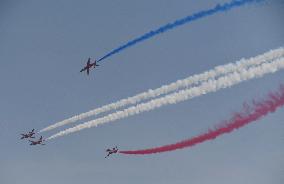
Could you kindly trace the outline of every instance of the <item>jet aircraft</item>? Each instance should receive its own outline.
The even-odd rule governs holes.
[[[42,135],[39,140],[35,141],[29,140],[30,143],[31,141],[30,145],[36,145],[40,144],[41,145],[46,145],[42,142],[44,141]]]
[[[21,139],[32,138],[36,138],[32,135],[36,134],[34,133],[34,129],[31,130],[33,131],[31,131],[26,134],[21,134],[22,138],[21,136]]]
[[[107,149],[106,152],[108,153],[106,157],[105,158],[109,157],[111,154],[114,154],[118,152],[118,150],[117,146],[111,149]]]
[[[89,75],[89,71],[92,67],[96,68],[96,66],[99,66],[97,63],[96,59],[93,64],[92,62],[91,64],[91,58],[88,58],[88,60],[86,65],[82,70],[81,68],[80,72],[87,71],[87,75]]]

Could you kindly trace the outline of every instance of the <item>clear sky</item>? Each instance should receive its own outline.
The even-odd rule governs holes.
[[[152,147],[176,142],[201,133],[223,120],[229,118],[232,112],[240,110],[243,102],[262,97],[270,91],[275,89],[283,82],[284,75],[283,71],[243,83],[239,85],[174,105],[166,106],[156,110],[49,141],[46,146],[30,147],[27,142],[19,139],[19,134],[34,128],[38,130],[63,119],[71,116],[135,94],[212,68],[217,65],[235,61],[243,57],[251,57],[284,45],[284,0],[271,0],[264,4],[249,5],[203,19],[175,29],[130,48],[101,62],[99,67],[88,76],[79,72],[85,63],[88,57],[99,58],[114,48],[150,30],[203,9],[207,9],[226,1],[208,0],[195,1],[191,0],[146,0],[142,1],[120,0],[84,0],[80,1],[66,0],[26,0],[0,0],[0,167],[0,184],[57,183],[63,184],[92,183],[108,184],[113,183],[122,184],[126,183],[199,184],[209,183],[214,184],[268,184],[284,184],[284,123],[283,108],[263,119],[234,132],[191,148],[154,155],[140,156],[114,155],[105,160],[105,149],[116,145],[122,149],[135,149]],[[56,130],[42,134],[46,137],[58,131]]]

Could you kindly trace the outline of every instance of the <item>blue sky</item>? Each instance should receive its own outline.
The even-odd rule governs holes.
[[[283,109],[237,131],[191,148],[156,155],[136,156],[114,155],[108,159],[104,159],[106,148],[116,145],[122,149],[133,149],[144,148],[172,143],[199,134],[230,116],[232,112],[239,111],[243,102],[263,96],[268,92],[276,89],[283,80],[284,75],[283,71],[244,83],[227,89],[178,104],[165,107],[95,128],[86,130],[50,141],[46,146],[30,147],[25,141],[19,140],[19,134],[34,128],[38,130],[65,118],[135,94],[212,68],[241,58],[254,56],[284,45],[284,4],[282,0],[272,0],[265,4],[250,5],[203,19],[168,32],[128,49],[101,62],[99,68],[88,76],[78,72],[89,57],[98,58],[123,43],[161,25],[225,1],[156,0],[134,1],[86,0],[80,1],[56,0],[44,1],[33,0],[25,1],[13,0],[0,2],[0,143],[0,183],[40,183],[44,184],[51,183],[69,184],[82,183],[162,183],[184,184],[189,183],[237,184],[242,183],[283,184],[284,152],[283,142],[284,136]],[[59,131],[55,130],[42,135],[48,136]]]

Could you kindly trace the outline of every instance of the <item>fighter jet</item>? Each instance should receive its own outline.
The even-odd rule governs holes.
[[[41,145],[46,145],[42,142],[44,141],[42,135],[39,140],[35,141],[29,140],[30,143],[31,141],[30,145],[36,145],[40,144]]]
[[[96,59],[93,64],[92,62],[91,64],[91,58],[88,58],[88,60],[86,65],[82,70],[81,68],[80,72],[87,71],[87,75],[89,75],[89,71],[92,67],[96,68],[96,66],[99,66],[97,63]]]
[[[106,152],[108,153],[106,157],[105,158],[109,157],[111,154],[114,154],[118,152],[118,150],[117,146],[111,149],[107,149]]]
[[[21,139],[32,138],[36,138],[32,135],[36,134],[34,133],[34,129],[31,130],[33,131],[31,131],[26,134],[21,134],[22,138],[21,136]]]

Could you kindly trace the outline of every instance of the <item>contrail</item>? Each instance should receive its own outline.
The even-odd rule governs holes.
[[[254,2],[258,2],[261,0],[232,0],[232,1],[221,5],[217,4],[214,8],[209,9],[200,11],[191,15],[177,20],[172,23],[169,23],[155,30],[153,30],[149,32],[122,45],[108,53],[104,56],[98,60],[98,62],[107,58],[114,54],[118,53],[125,49],[130,47],[138,43],[165,32],[188,23],[213,15],[217,13],[224,12],[234,8],[239,7],[246,4]]]
[[[212,79],[202,83],[200,86],[194,87],[189,89],[181,90],[172,94],[156,99],[154,99],[148,102],[139,104],[114,113],[108,115],[76,126],[65,130],[58,133],[48,138],[51,139],[72,133],[88,128],[95,127],[95,126],[131,116],[155,109],[169,104],[174,104],[199,96],[206,94],[210,92],[215,92],[218,90],[230,87],[244,81],[262,76],[269,73],[273,73],[279,70],[284,68],[284,56],[270,63],[264,63],[259,66],[247,69],[243,69],[240,71],[236,71],[230,74],[221,77],[217,79]]]
[[[269,113],[273,112],[284,105],[284,87],[283,84],[278,92],[270,93],[267,99],[256,103],[255,101],[251,107],[245,104],[242,111],[243,112],[235,113],[231,119],[222,123],[219,127],[214,129],[210,129],[205,133],[177,143],[154,148],[138,150],[126,151],[119,151],[119,153],[126,154],[151,154],[164,152],[177,150],[178,149],[182,149],[187,147],[191,147],[209,140],[213,140],[219,136],[233,131],[251,123],[265,116]]]
[[[177,81],[160,87],[155,89],[149,89],[148,91],[140,93],[132,97],[125,98],[118,101],[92,110],[72,117],[56,123],[40,130],[40,132],[48,131],[86,118],[123,107],[128,105],[135,104],[139,103],[140,101],[149,99],[175,91],[182,88],[186,88],[199,84],[204,81],[211,79],[236,71],[240,70],[244,68],[247,68],[259,65],[263,63],[268,62],[277,58],[284,56],[284,48],[280,46],[280,48],[269,51],[261,55],[247,59],[242,59],[236,62],[218,66],[213,69],[203,72],[204,73],[194,75]]]

